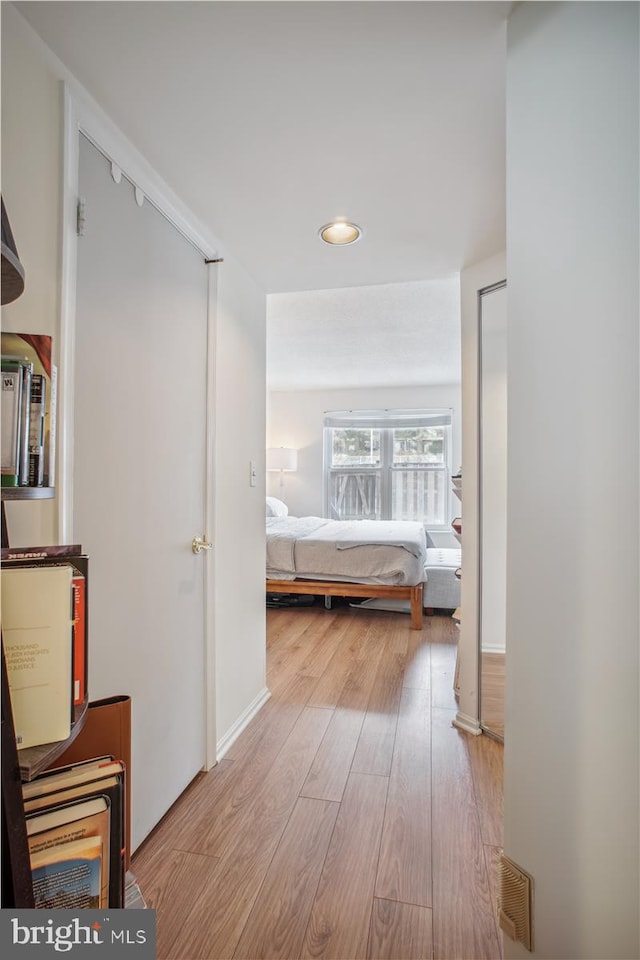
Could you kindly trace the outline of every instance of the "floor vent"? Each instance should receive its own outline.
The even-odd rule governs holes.
[[[513,940],[522,943],[530,952],[532,948],[532,878],[515,863],[502,853],[500,863],[500,898],[499,921],[501,929]]]

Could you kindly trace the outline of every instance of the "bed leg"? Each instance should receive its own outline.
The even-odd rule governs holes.
[[[331,610],[332,608],[332,600],[331,596],[325,594],[324,599],[324,606],[326,610]]]
[[[411,628],[417,630],[421,630],[423,625],[423,587],[421,583],[416,586],[411,588],[411,594],[410,602],[411,610]]]

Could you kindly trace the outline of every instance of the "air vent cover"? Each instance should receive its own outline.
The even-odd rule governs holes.
[[[532,951],[532,878],[516,864],[502,853],[500,863],[500,887],[501,891],[500,900],[499,922],[502,929],[512,940],[522,943],[528,951]]]

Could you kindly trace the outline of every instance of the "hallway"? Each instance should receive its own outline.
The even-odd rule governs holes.
[[[497,862],[502,840],[502,746],[484,736],[473,738],[450,726],[457,706],[452,691],[457,629],[448,615],[425,618],[423,631],[412,631],[405,615],[372,610],[358,611],[345,604],[328,611],[321,606],[267,611],[269,701],[213,770],[193,783],[133,857],[132,867],[148,905],[157,910],[158,960],[251,960],[264,957],[396,960],[497,960],[502,956],[500,935],[495,918]]]

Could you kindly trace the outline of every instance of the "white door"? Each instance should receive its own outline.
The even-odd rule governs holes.
[[[205,763],[204,655],[204,586],[205,554],[193,555],[191,540],[205,533],[205,454],[207,359],[207,269],[201,256],[147,200],[139,207],[129,181],[113,182],[110,164],[82,134],[80,138],[79,193],[86,202],[86,231],[78,240],[74,410],[73,533],[90,557],[90,610],[89,693],[92,700],[119,694],[132,696],[132,845],[135,849]]]

